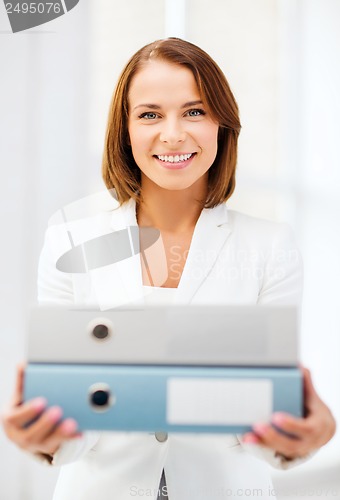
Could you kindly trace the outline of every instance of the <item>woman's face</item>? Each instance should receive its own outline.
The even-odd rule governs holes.
[[[208,110],[203,104],[192,72],[187,68],[161,61],[149,61],[133,78],[129,93],[129,115],[128,128],[133,156],[142,173],[142,184],[149,180],[162,188],[172,190],[179,190],[186,189],[194,185],[203,189],[207,186],[208,171],[215,159],[217,151],[218,123],[213,120]]]

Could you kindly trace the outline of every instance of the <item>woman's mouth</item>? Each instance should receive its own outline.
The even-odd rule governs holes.
[[[189,165],[196,154],[197,153],[187,153],[171,155],[154,155],[154,157],[159,163],[161,165],[166,168],[171,169],[180,169],[184,168]]]

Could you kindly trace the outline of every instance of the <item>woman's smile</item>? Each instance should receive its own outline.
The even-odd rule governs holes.
[[[174,170],[177,169],[183,169],[191,164],[196,154],[197,153],[183,153],[177,152],[177,153],[157,155],[154,155],[154,157],[159,163],[162,167]]]

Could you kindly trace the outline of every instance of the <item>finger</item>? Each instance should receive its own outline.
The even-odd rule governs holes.
[[[21,404],[23,398],[24,378],[24,373],[26,364],[25,363],[21,363],[17,365],[17,372],[15,386],[14,395],[13,393],[12,402],[13,406],[16,406]]]
[[[262,444],[274,450],[287,456],[299,456],[301,453],[301,448],[303,447],[303,443],[301,439],[289,437],[285,436],[274,428],[269,424],[258,423],[260,424],[254,424],[253,428],[256,436],[260,438]]]
[[[57,426],[53,433],[52,433],[46,438],[42,444],[42,448],[45,452],[50,454],[54,454],[63,442],[67,440],[79,438],[83,435],[77,431],[78,428],[77,423],[74,419],[69,418],[65,420]]]
[[[307,368],[303,368],[303,375],[304,395],[304,399],[307,410],[309,410],[319,403],[320,399],[315,389],[312,381],[311,372]]]
[[[289,434],[294,435],[300,438],[306,438],[311,435],[314,431],[317,424],[314,417],[300,418],[293,417],[292,415],[281,412],[273,414],[271,422],[280,429]]]
[[[260,444],[261,442],[261,440],[253,433],[249,432],[245,434],[244,434],[242,438],[242,442],[244,443],[251,444]]]
[[[7,414],[4,418],[5,424],[19,428],[23,427],[38,416],[47,406],[47,402],[45,398],[36,398],[14,408],[11,408]]]
[[[25,429],[22,435],[22,439],[28,444],[38,444],[44,441],[55,429],[57,425],[61,420],[63,412],[59,406],[54,406],[49,408],[38,418],[36,422],[32,423],[27,429]]]

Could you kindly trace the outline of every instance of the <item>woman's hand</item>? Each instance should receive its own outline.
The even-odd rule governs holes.
[[[275,426],[265,423],[258,423],[253,426],[253,433],[248,433],[243,436],[243,442],[257,444],[269,447],[281,455],[288,459],[292,459],[304,456],[326,444],[335,434],[336,425],[335,420],[330,410],[317,394],[313,385],[310,372],[308,369],[302,367],[304,382],[304,396],[306,415],[304,418],[297,418],[289,414],[281,413],[274,413],[270,422]],[[276,427],[294,436],[286,436],[275,429]]]
[[[47,402],[42,398],[38,398],[22,403],[23,395],[24,365],[19,365],[17,374],[16,387],[11,403],[5,410],[2,416],[2,421],[5,433],[9,439],[22,449],[32,453],[48,455],[52,456],[58,449],[64,440],[81,436],[77,431],[77,423],[72,419],[68,419],[61,421],[62,415],[62,411],[58,406],[47,408]]]

